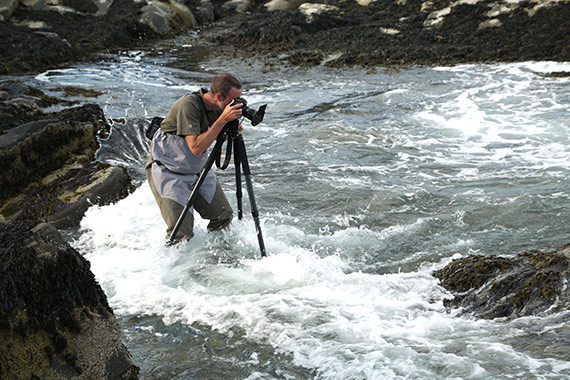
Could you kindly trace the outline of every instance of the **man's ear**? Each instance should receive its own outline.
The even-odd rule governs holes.
[[[224,96],[220,93],[216,93],[215,95],[216,99],[219,102],[223,102],[221,101],[225,100],[225,96]]]

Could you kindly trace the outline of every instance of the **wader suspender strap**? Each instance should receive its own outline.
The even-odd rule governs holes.
[[[215,159],[216,166],[221,170],[225,170],[229,165],[231,157],[232,151],[232,143],[231,145],[229,138],[228,141],[226,151],[226,157],[223,165],[221,165],[221,157],[222,153],[220,149],[220,155]],[[205,115],[208,122],[209,122],[205,109],[205,107],[201,93],[197,91],[198,92],[194,92],[194,93],[200,101],[198,102],[201,113]]]

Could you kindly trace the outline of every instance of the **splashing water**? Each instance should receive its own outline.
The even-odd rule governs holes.
[[[126,343],[144,378],[163,379],[221,378],[238,379],[558,379],[570,376],[568,313],[504,320],[478,320],[442,307],[447,294],[430,274],[456,256],[471,254],[514,254],[525,248],[554,249],[568,242],[570,210],[569,80],[541,75],[556,71],[570,71],[570,64],[551,62],[407,69],[398,73],[330,72],[321,67],[302,72],[287,68],[271,75],[253,66],[232,64],[231,70],[244,79],[244,96],[253,107],[266,102],[269,108],[263,124],[244,131],[268,257],[260,260],[253,220],[247,214],[224,232],[206,233],[206,222],[197,217],[194,239],[171,248],[164,245],[165,227],[142,173],[148,145],[140,131],[149,117],[165,114],[174,99],[207,83],[213,72],[229,69],[220,62],[208,61],[192,72],[167,68],[168,60],[137,52],[121,54],[116,60],[46,73],[34,79],[48,90],[62,85],[87,86],[105,93],[97,99],[110,119],[120,120],[98,154],[99,159],[128,166],[140,185],[132,195],[113,205],[88,209],[74,245],[87,257],[123,327]],[[218,173],[232,207],[235,184],[231,171]]]

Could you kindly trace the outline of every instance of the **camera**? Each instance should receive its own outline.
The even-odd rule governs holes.
[[[233,106],[237,103],[242,104],[242,115],[251,121],[252,126],[256,126],[258,124],[262,122],[265,112],[267,106],[266,104],[259,107],[260,108],[256,111],[248,107],[247,106],[247,101],[243,98],[239,97],[234,99]]]

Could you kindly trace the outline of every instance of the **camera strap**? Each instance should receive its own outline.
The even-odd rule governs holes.
[[[224,162],[222,166],[221,163],[222,150],[220,150],[220,154],[216,158],[215,162],[217,167],[221,170],[226,170],[229,165],[232,153],[232,140],[231,138],[227,138],[227,144],[225,161]],[[218,136],[218,139],[223,138],[225,138],[225,134],[223,135]]]
[[[219,155],[215,160],[216,166],[221,170],[225,170],[229,165],[230,160],[232,151],[232,146],[229,140],[228,141],[228,145],[227,149],[226,158],[223,165],[221,165],[221,154],[222,156],[221,149]],[[202,114],[206,115],[206,120],[207,118],[205,107],[203,100],[202,95],[203,94],[198,91],[192,93],[198,98],[198,103],[200,111]],[[202,92],[207,92],[207,90],[202,89]]]

